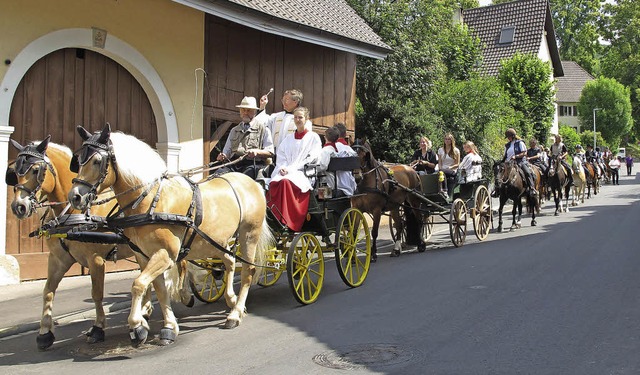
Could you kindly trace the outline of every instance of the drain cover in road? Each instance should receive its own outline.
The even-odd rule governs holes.
[[[411,361],[414,357],[414,352],[409,349],[393,344],[363,344],[349,346],[319,354],[313,357],[313,361],[317,364],[327,368],[347,370],[355,370],[367,368],[384,367],[391,366]]]

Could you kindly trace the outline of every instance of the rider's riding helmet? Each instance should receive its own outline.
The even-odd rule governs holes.
[[[575,147],[575,148],[580,150],[581,148],[582,150],[582,146],[579,144],[578,143]]]
[[[514,137],[516,136],[516,132],[515,129],[511,128],[510,128],[505,131],[505,137]]]

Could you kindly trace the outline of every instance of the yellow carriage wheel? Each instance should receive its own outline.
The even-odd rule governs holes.
[[[201,259],[192,261],[197,267],[190,269],[189,284],[191,289],[197,299],[206,303],[211,303],[216,301],[223,295],[226,284],[224,278],[224,266],[221,260],[217,259]]]
[[[316,301],[322,289],[324,277],[324,262],[322,248],[317,238],[312,233],[299,233],[294,238],[289,248],[286,262],[287,274],[290,287],[297,301],[302,304],[310,304]]]
[[[340,276],[346,285],[352,287],[359,287],[365,280],[369,270],[371,258],[371,239],[368,224],[361,211],[355,208],[350,208],[341,215],[337,232],[338,240],[338,245],[335,250],[336,265]]]
[[[266,287],[274,285],[278,281],[284,270],[286,266],[286,262],[284,256],[284,252],[274,247],[267,250],[266,254],[265,267],[261,272],[260,276],[257,283],[261,286]]]
[[[491,199],[488,190],[484,185],[479,185],[474,194],[474,204],[475,206],[473,210],[473,224],[476,237],[481,241],[485,240],[488,236],[490,229],[492,218]]]
[[[465,203],[462,199],[458,198],[453,201],[450,212],[449,224],[450,232],[450,236],[453,243],[455,247],[459,247],[463,245],[466,237],[467,217],[467,207]]]

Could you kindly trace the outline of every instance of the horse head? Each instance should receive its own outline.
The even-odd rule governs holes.
[[[14,140],[10,139],[12,146],[18,150],[18,154],[16,160],[7,168],[5,179],[6,185],[14,187],[14,198],[11,204],[11,208],[14,215],[20,219],[28,218],[40,205],[38,195],[49,194],[55,186],[56,173],[54,168],[46,154],[46,152],[51,136],[49,135],[46,139],[38,143],[33,143],[23,146]]]
[[[551,155],[549,162],[548,177],[553,177],[556,175],[557,171],[559,168],[559,166],[561,166],[559,157],[557,155],[553,155],[552,157]]]
[[[115,168],[116,170],[115,157],[110,139],[111,131],[110,124],[107,123],[103,129],[99,132],[91,133],[81,126],[77,126],[77,131],[84,141],[82,145],[74,154],[70,163],[70,170],[79,174],[73,181],[73,185],[68,195],[69,203],[75,208],[81,210],[86,209],[97,196],[99,192],[115,184],[116,177]]]

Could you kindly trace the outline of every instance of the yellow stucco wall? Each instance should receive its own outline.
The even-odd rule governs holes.
[[[192,136],[196,141],[202,138],[201,82],[197,82],[199,91],[195,113],[194,106],[196,86],[194,70],[204,66],[204,13],[167,0],[0,0],[0,82],[9,68],[5,63],[7,59],[11,60],[32,41],[57,30],[77,28],[86,29],[97,28],[106,30],[109,36],[115,36],[135,49],[147,60],[157,72],[168,92],[174,109],[177,123],[180,143],[192,141]],[[125,62],[117,61],[128,68]],[[201,148],[197,154],[201,159]]]

